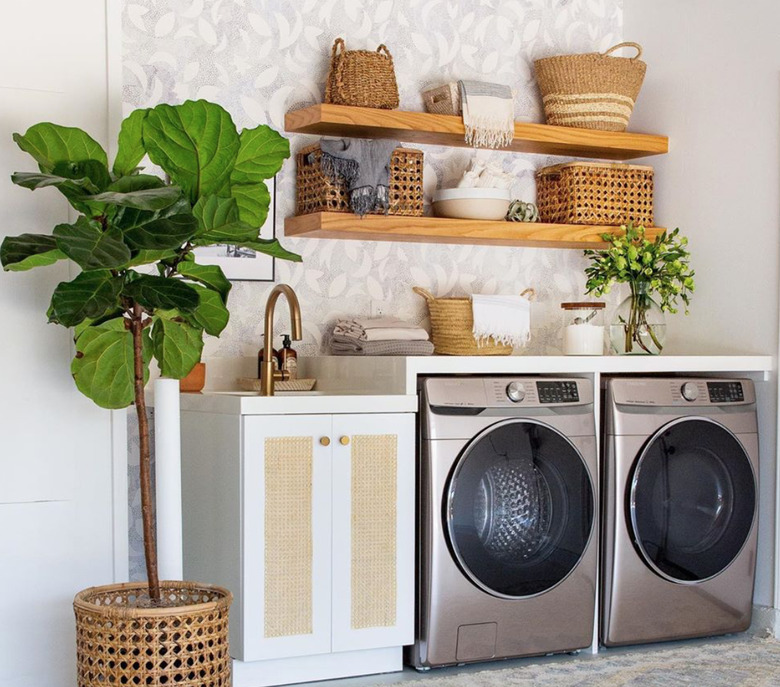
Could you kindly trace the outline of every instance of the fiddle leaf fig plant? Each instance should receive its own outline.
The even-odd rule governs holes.
[[[117,154],[110,168],[105,150],[83,130],[44,122],[13,138],[37,163],[38,171],[13,173],[11,182],[31,190],[53,187],[66,198],[79,216],[73,222],[56,225],[48,234],[25,234],[6,238],[0,247],[0,262],[6,271],[24,271],[70,258],[82,271],[73,279],[56,286],[47,314],[50,322],[74,328],[76,354],[70,369],[79,390],[102,408],[119,409],[134,403],[138,414],[141,454],[141,490],[146,561],[150,598],[160,600],[150,472],[150,449],[144,389],[152,359],[156,360],[163,376],[183,379],[200,359],[204,333],[218,337],[228,323],[227,300],[231,285],[219,267],[197,264],[194,249],[215,244],[230,244],[287,260],[300,261],[301,257],[284,249],[277,240],[260,239],[259,229],[266,220],[270,198],[265,180],[274,176],[289,155],[289,142],[266,125],[238,132],[229,113],[217,104],[202,100],[135,110],[123,122],[119,133]],[[166,176],[144,173],[140,165],[147,156]]]

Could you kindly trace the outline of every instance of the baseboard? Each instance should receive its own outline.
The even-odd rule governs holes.
[[[780,609],[757,605],[753,605],[752,620],[748,633],[759,636],[780,638]]]

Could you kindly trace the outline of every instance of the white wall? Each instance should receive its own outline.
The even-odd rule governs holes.
[[[738,352],[777,355],[778,345],[778,249],[780,233],[780,46],[777,39],[780,5],[776,0],[752,0],[747,3],[728,0],[624,0],[624,37],[642,43],[649,71],[631,124],[633,130],[664,133],[670,136],[670,155],[652,160],[656,170],[656,216],[659,223],[680,227],[689,238],[696,278],[696,290],[689,318],[669,318],[669,349],[706,353]],[[773,568],[775,505],[776,382],[774,378],[762,388],[760,427],[761,453],[759,543],[756,602],[765,606],[773,603]]]
[[[71,346],[67,330],[47,323],[45,313],[54,285],[71,277],[65,262],[40,271],[0,274],[0,316],[2,320],[0,367],[0,584],[0,687],[29,687],[75,684],[75,649],[72,597],[82,587],[113,582],[115,576],[112,507],[112,415],[92,404],[76,390],[69,373]],[[56,223],[68,221],[68,206],[54,189],[33,192],[13,186],[8,178],[13,170],[34,171],[35,163],[12,142],[11,135],[43,120],[83,127],[104,144],[107,140],[106,15],[104,0],[65,3],[58,0],[4,4],[0,35],[0,234],[49,233]]]

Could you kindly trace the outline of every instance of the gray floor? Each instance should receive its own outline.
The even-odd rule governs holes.
[[[419,672],[409,667],[400,672],[305,683],[311,687],[366,687],[372,685],[394,685],[422,681],[429,677],[445,677],[480,671],[519,668],[525,665],[550,663],[555,664],[562,662],[581,659],[596,659],[600,656],[627,652],[648,654],[657,651],[676,647],[695,646],[707,643],[727,643],[744,639],[747,634],[738,634],[718,637],[605,649],[601,649],[597,656],[585,651],[577,655],[560,654],[552,656],[534,657],[477,663],[468,665],[434,669],[427,671]]]

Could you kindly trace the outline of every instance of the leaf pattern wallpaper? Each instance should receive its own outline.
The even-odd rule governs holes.
[[[540,97],[533,77],[533,59],[555,54],[604,50],[622,39],[622,0],[125,0],[123,8],[123,97],[125,110],[204,97],[227,107],[239,129],[265,123],[284,133],[284,113],[322,101],[331,45],[341,36],[349,49],[373,49],[384,42],[393,54],[402,110],[424,110],[421,91],[461,77],[510,84],[515,95],[515,119],[543,122]],[[276,233],[288,248],[303,255],[303,263],[276,262],[276,281],[290,284],[297,291],[303,311],[304,339],[295,346],[301,355],[328,354],[329,329],[343,316],[368,316],[377,305],[385,312],[428,325],[425,303],[410,290],[417,284],[440,296],[485,293],[513,294],[533,286],[537,295],[532,307],[532,339],[521,354],[560,354],[560,302],[583,298],[585,261],[580,250],[393,243],[283,238],[283,219],[295,211],[295,163],[291,158],[276,179]],[[453,184],[474,156],[488,160],[515,176],[514,196],[534,200],[534,170],[561,159],[501,152],[421,146],[425,154],[425,197],[428,204],[435,188]],[[207,338],[204,357],[255,356],[260,343],[264,305],[271,283],[235,281],[230,297],[231,321],[219,339]],[[139,518],[131,457],[131,521],[134,531]],[[292,153],[318,140],[314,137],[291,135]],[[132,536],[133,575],[139,575],[138,536]],[[286,308],[279,308],[278,335],[287,327]],[[607,306],[620,302],[614,291]]]

